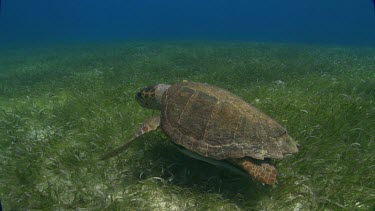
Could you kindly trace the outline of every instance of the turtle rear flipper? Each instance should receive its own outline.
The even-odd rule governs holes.
[[[133,142],[138,137],[144,134],[153,130],[156,130],[160,125],[160,116],[155,116],[157,117],[154,117],[145,122],[142,126],[137,132],[128,142],[121,146],[111,151],[100,158],[100,160],[105,160],[117,155],[122,152],[126,150]]]
[[[274,166],[270,164],[267,160],[258,160],[248,157],[243,157],[245,158],[233,159],[231,160],[241,167],[251,176],[256,179],[256,180],[265,184],[272,185],[276,183],[277,172]]]

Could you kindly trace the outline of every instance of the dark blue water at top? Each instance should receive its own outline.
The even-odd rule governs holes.
[[[294,42],[328,44],[341,44],[375,46],[375,14],[372,0],[229,0],[2,0],[2,11],[0,15],[0,44],[19,43],[37,43],[71,41],[153,40],[180,40],[239,41]]]

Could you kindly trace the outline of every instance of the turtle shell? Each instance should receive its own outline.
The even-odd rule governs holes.
[[[233,94],[223,89],[206,84],[189,82],[182,82],[173,85],[163,94],[161,104],[161,127],[166,134],[170,137],[172,141],[205,157],[211,157],[215,159],[240,158],[248,156],[257,159],[271,158],[282,159],[284,153],[294,153],[298,151],[295,141],[290,137],[285,129],[275,121],[262,112]]]

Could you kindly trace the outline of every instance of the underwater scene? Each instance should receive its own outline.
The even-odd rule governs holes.
[[[0,210],[177,210],[294,210],[375,210],[375,1],[369,0],[310,0],[302,1],[196,0],[164,1],[142,0],[67,0],[61,1],[39,0],[0,0]]]

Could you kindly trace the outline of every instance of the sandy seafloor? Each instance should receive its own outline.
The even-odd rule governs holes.
[[[366,47],[320,46],[293,44],[257,43],[153,42],[121,42],[115,43],[101,43],[40,46],[10,46],[0,48],[0,197],[5,210],[67,210],[71,209],[106,210],[371,210],[375,204],[375,160],[374,131],[375,49]],[[174,83],[187,80],[212,84],[229,90],[266,113],[286,127],[290,134],[300,143],[300,152],[273,163],[279,171],[278,182],[275,186],[265,186],[253,180],[190,158],[183,155],[168,142],[168,138],[159,131],[142,136],[128,151],[106,161],[98,161],[99,157],[130,139],[144,121],[159,112],[142,109],[134,100],[134,94],[140,87],[160,83]]]

